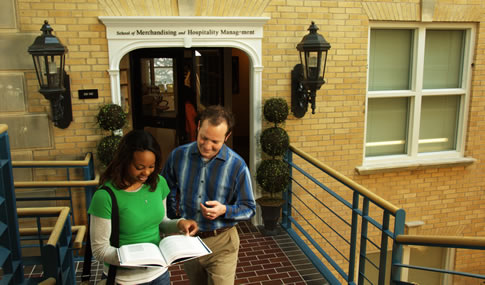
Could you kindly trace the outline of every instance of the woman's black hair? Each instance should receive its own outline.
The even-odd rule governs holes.
[[[150,191],[155,191],[159,178],[159,174],[161,171],[161,152],[159,144],[151,134],[143,130],[132,130],[123,136],[119,144],[116,152],[113,158],[100,178],[100,186],[110,180],[117,189],[125,189],[131,186],[132,182],[126,180],[129,176],[128,169],[132,163],[135,151],[151,151],[155,156],[155,164],[154,171],[149,176],[146,182],[144,183],[150,185]]]

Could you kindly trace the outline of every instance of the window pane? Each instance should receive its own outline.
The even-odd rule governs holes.
[[[366,157],[374,156],[400,154],[406,154],[406,149],[408,122],[409,104],[409,98],[372,98],[368,100],[367,132],[366,137]]]
[[[369,70],[369,91],[388,90],[410,90],[410,75],[412,58],[413,30],[400,30],[378,29],[371,29],[370,47]]]
[[[423,88],[425,89],[448,88],[457,88],[461,87],[461,80],[463,67],[464,45],[464,40],[465,32],[462,30],[445,31],[447,30],[426,30],[426,37],[424,67]]]
[[[154,65],[155,81],[155,85],[159,86],[162,85],[164,86],[161,88],[166,90],[169,84],[173,84],[173,59],[171,58],[154,58]]]
[[[142,104],[143,108],[142,111],[144,116],[164,116],[169,112],[176,111],[176,105],[173,88],[174,78],[174,58],[148,58],[141,58],[140,61],[141,69],[140,67],[141,76]]]
[[[430,152],[450,150],[456,149],[456,140],[458,124],[458,117],[460,105],[460,96],[428,96],[422,98],[422,104],[420,124],[419,146],[418,150],[420,153],[425,152]]]

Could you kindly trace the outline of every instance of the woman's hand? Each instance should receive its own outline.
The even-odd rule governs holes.
[[[177,226],[181,232],[185,233],[184,234],[193,236],[198,231],[198,227],[197,223],[193,220],[180,219],[177,223]]]

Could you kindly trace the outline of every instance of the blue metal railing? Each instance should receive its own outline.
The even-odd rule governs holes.
[[[61,206],[68,206],[70,210],[70,215],[72,227],[71,231],[78,231],[80,222],[75,217],[83,219],[87,223],[87,210],[90,204],[91,198],[99,182],[99,177],[95,175],[95,171],[93,157],[91,153],[86,153],[84,160],[62,161],[12,161],[13,168],[50,169],[59,169],[65,172],[65,176],[66,180],[62,181],[57,180],[39,181],[14,181],[15,189],[29,189],[28,195],[24,195],[16,198],[16,202],[35,201],[37,206],[50,206],[52,201],[65,201]],[[30,248],[43,248],[44,242],[48,237],[48,233],[41,233],[47,230],[41,230],[38,220],[25,219],[24,223],[20,228],[21,248],[25,249]],[[77,189],[84,191],[86,211],[82,211],[78,213],[74,213],[74,209],[78,208],[83,202],[73,199],[72,190]],[[40,198],[37,192],[42,189],[46,189],[50,194]],[[83,257],[78,250],[75,250],[75,260],[82,260]],[[37,231],[32,230],[36,228],[26,227],[25,223],[30,226],[37,224]],[[83,171],[81,175],[71,173],[77,170]],[[80,177],[80,180],[74,180],[73,177]],[[58,195],[59,190],[64,194]],[[31,263],[35,264],[36,260]]]
[[[92,153],[86,153],[84,160],[64,161],[12,161],[13,168],[47,169],[61,169],[65,170],[66,181],[20,181],[16,180],[14,183],[16,189],[52,189],[57,190],[66,189],[66,195],[58,195],[46,197],[40,197],[37,195],[17,197],[17,202],[28,201],[67,201],[71,210],[71,214],[72,224],[75,225],[75,216],[73,212],[74,207],[73,203],[72,188],[76,188],[80,187],[84,189],[86,209],[88,208],[91,198],[98,183],[98,179],[95,175],[94,161],[93,158]],[[73,180],[71,170],[82,170],[82,180]],[[80,213],[77,215],[85,215],[84,213]],[[78,200],[76,204],[80,204]]]
[[[282,213],[282,226],[295,241],[330,284],[390,284],[408,284],[400,281],[402,268],[409,268],[433,271],[433,268],[419,268],[402,264],[403,254],[403,246],[413,244],[404,233],[405,227],[405,211],[397,207],[350,179],[291,145],[285,159],[291,168],[292,185],[284,193],[285,202]],[[474,239],[474,248],[485,251],[485,239]],[[462,239],[456,239],[453,248],[468,248]],[[473,274],[464,276],[479,278],[485,278],[484,276]],[[450,244],[436,242],[437,246],[450,246]],[[378,255],[378,259],[370,258],[369,254]],[[391,267],[387,259],[391,251]],[[446,271],[451,274],[461,274],[451,271]]]
[[[407,235],[397,235],[395,242],[401,246],[406,245],[433,247],[473,250],[473,253],[468,254],[471,256],[478,251],[482,251],[482,261],[485,256],[485,238],[480,237],[446,236]],[[405,268],[430,272],[434,272],[452,275],[456,277],[463,277],[461,282],[456,282],[462,284],[469,284],[471,283],[476,284],[476,279],[485,279],[485,275],[437,268],[405,264],[400,260],[395,260],[397,261],[392,263],[393,268]],[[400,276],[392,276],[393,280],[400,280]],[[480,284],[485,284],[483,280]]]
[[[72,238],[69,207],[31,208],[16,208],[16,198],[14,187],[13,175],[9,141],[6,125],[0,124],[0,232],[0,284],[42,284],[75,284],[74,263],[72,249],[80,249],[86,230],[85,226],[76,226],[76,239]],[[22,256],[20,234],[21,230],[27,230],[26,234],[37,235],[46,235],[47,243],[41,242],[40,253],[35,256]],[[27,259],[32,261],[37,260],[37,264],[42,264],[43,273],[42,277],[26,280],[24,276],[24,266]],[[37,228],[31,229],[19,229],[19,218],[33,218],[38,221]],[[54,221],[54,227],[41,227],[41,218],[47,218]]]
[[[23,265],[37,264],[41,264],[43,272],[42,277],[36,278],[32,278],[32,281],[40,282],[51,277],[56,280],[55,284],[67,284],[65,285],[75,284],[75,267],[72,249],[75,243],[72,235],[69,215],[70,209],[67,207],[39,207],[37,208],[17,208],[18,217],[21,218],[35,217],[36,219],[49,218],[55,217],[55,225],[51,229],[49,234],[46,239],[48,241],[40,246],[40,255],[34,256],[23,257]],[[79,248],[79,243],[82,242],[82,237],[77,242]]]

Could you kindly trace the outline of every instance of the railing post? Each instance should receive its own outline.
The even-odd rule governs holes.
[[[378,279],[378,283],[379,285],[383,285],[385,284],[385,280],[387,264],[387,254],[389,238],[388,238],[386,233],[389,229],[390,219],[390,215],[389,211],[385,210],[384,210],[383,214],[382,229],[381,239],[380,252],[379,270]]]
[[[87,166],[85,167],[83,172],[84,174],[84,178],[86,181],[94,179],[95,176],[94,171],[94,158],[92,154]],[[91,200],[93,194],[96,187],[91,186],[87,186],[86,188],[85,186],[85,194],[86,212],[89,207]]]
[[[355,261],[357,242],[358,219],[358,213],[357,213],[359,206],[359,193],[355,191],[353,192],[352,215],[351,227],[350,246],[349,261],[348,278],[347,282],[353,282],[355,278],[354,276],[355,268]]]
[[[364,283],[365,265],[366,261],[365,259],[366,255],[367,241],[368,226],[369,204],[369,199],[365,197],[363,201],[362,219],[361,230],[360,254],[359,260],[358,283],[359,285]]]
[[[291,223],[289,217],[291,217],[292,189],[292,175],[293,173],[291,165],[292,163],[292,153],[290,149],[288,149],[285,154],[285,160],[288,164],[288,165],[290,172],[290,182],[288,186],[287,187],[286,191],[283,192],[283,197],[285,202],[283,206],[282,217],[282,227],[286,229],[290,229],[291,227]]]
[[[400,209],[396,212],[395,217],[394,233],[393,242],[392,258],[391,271],[391,284],[394,284],[394,281],[401,281],[401,267],[394,266],[394,264],[401,263],[403,255],[403,246],[396,241],[396,236],[404,234],[405,224],[405,211],[402,209]]]

